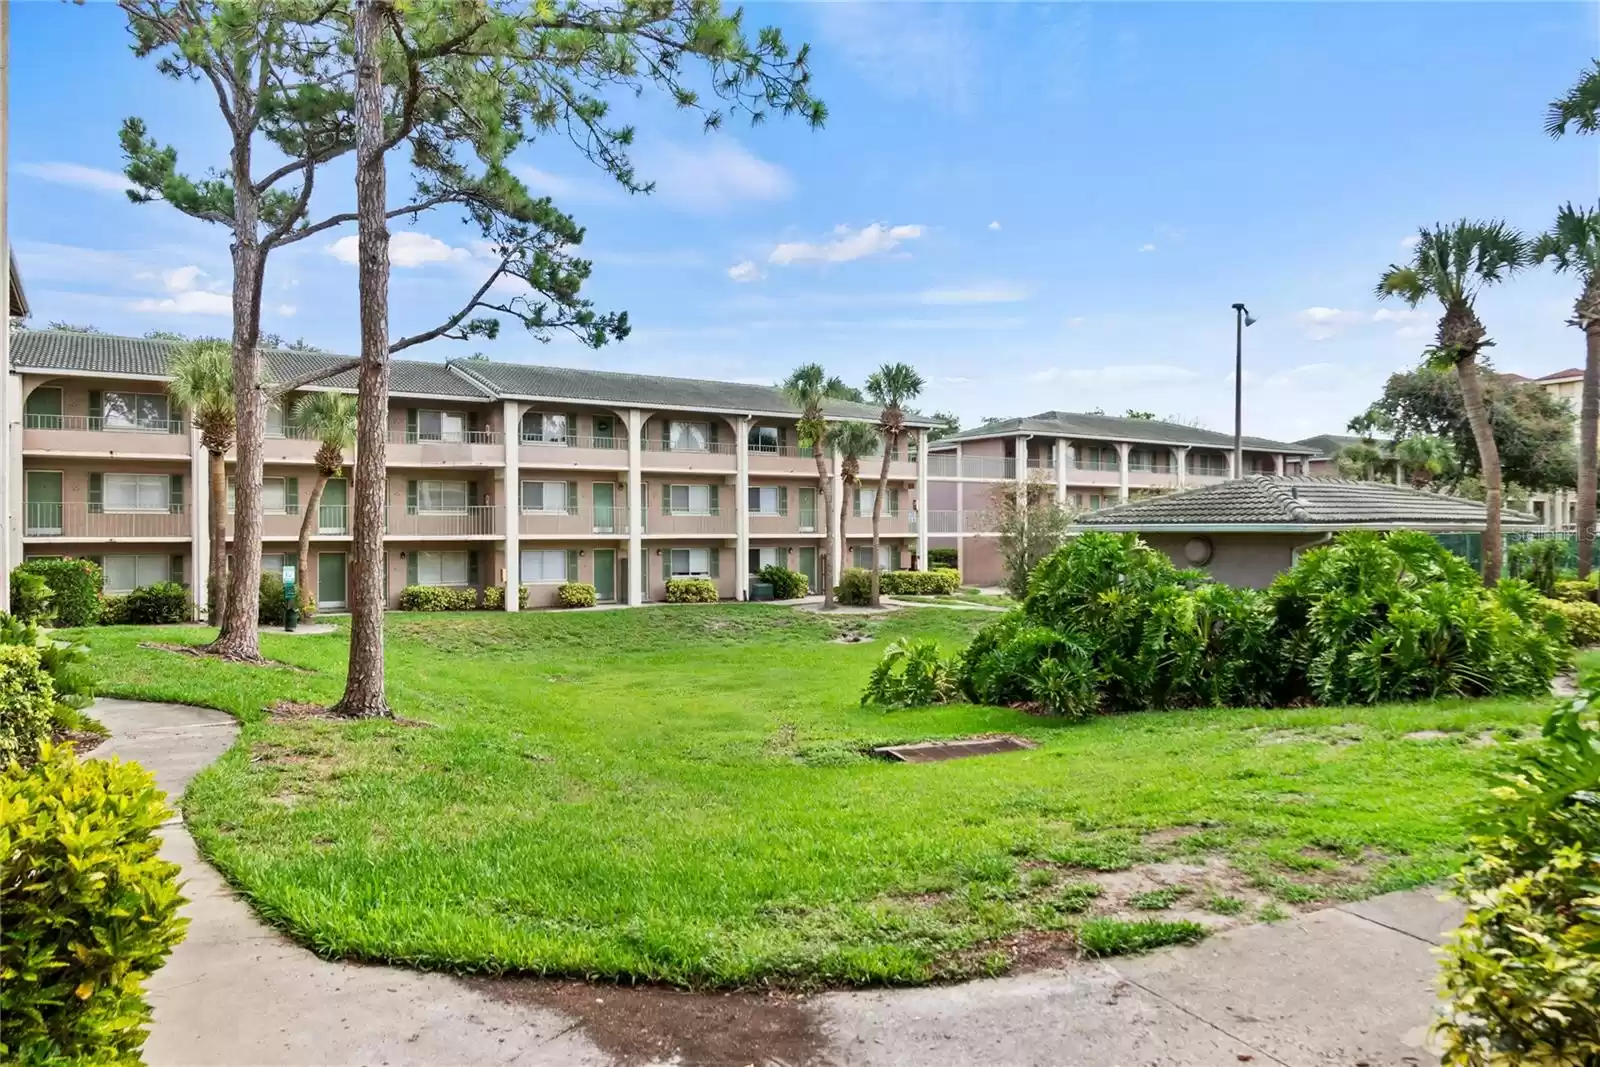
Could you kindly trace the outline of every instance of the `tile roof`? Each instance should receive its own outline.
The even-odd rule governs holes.
[[[24,318],[29,315],[30,310],[14,254],[8,247],[7,252],[9,271],[8,313],[11,318]]]
[[[1378,443],[1374,440],[1355,435],[1323,434],[1297,440],[1293,443],[1317,450],[1325,458],[1330,458],[1342,448],[1346,446],[1371,441]]]
[[[1031,433],[1137,443],[1201,446],[1232,450],[1233,435],[1191,427],[1169,421],[1137,419],[1099,414],[1050,411],[1031,416],[995,421],[940,440],[932,448],[938,450],[953,447],[954,442]],[[1245,448],[1294,454],[1315,454],[1318,449],[1299,444],[1247,436],[1241,440]]]
[[[1077,524],[1082,527],[1151,530],[1167,527],[1219,530],[1281,526],[1287,529],[1339,529],[1358,526],[1475,530],[1483,528],[1486,512],[1481,502],[1391,484],[1319,477],[1258,475],[1136,501],[1079,517]],[[1536,518],[1518,512],[1504,511],[1502,520],[1505,525],[1536,525]]]
[[[1570,379],[1582,379],[1584,372],[1582,368],[1568,368],[1534,379],[1539,382],[1547,382],[1562,381]]]

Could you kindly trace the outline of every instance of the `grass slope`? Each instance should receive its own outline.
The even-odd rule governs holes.
[[[399,615],[389,617],[389,692],[399,714],[434,726],[264,719],[261,708],[279,699],[330,703],[341,690],[347,635],[262,638],[265,655],[306,670],[248,668],[138,647],[143,640],[200,642],[206,630],[82,630],[115,695],[219,706],[245,721],[240,743],[190,786],[185,811],[203,850],[267,916],[322,952],[469,970],[510,970],[707,985],[915,982],[1003,970],[1019,935],[1079,929],[1082,949],[1098,953],[1196,936],[1191,926],[1131,912],[1122,930],[1082,913],[1098,892],[1081,888],[1096,874],[1175,853],[1223,857],[1256,888],[1290,904],[1364,894],[1430,881],[1455,865],[1466,813],[1513,738],[1534,734],[1546,708],[1513,701],[1372,708],[1146,713],[1069,725],[1004,709],[960,706],[889,712],[858,707],[859,690],[888,639],[918,633],[957,647],[992,615],[922,608],[848,626],[873,630],[875,643],[836,644],[833,621],[788,608],[753,605],[586,613]],[[1031,751],[932,765],[888,765],[861,754],[872,745],[994,731],[1016,732],[1040,743]],[[1171,826],[1195,832],[1149,836]]]

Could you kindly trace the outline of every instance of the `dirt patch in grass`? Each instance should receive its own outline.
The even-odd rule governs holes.
[[[1449,740],[1456,736],[1453,732],[1431,729],[1426,729],[1409,732],[1401,736],[1405,740],[1418,741]]]
[[[374,719],[353,718],[337,713],[328,706],[284,699],[277,701],[265,708],[266,713],[274,720],[291,720],[320,719],[338,722],[356,723],[361,722],[381,722],[410,727],[430,727],[432,723],[399,717]]]
[[[197,659],[206,659],[233,664],[279,669],[301,674],[316,674],[315,670],[273,660],[265,659],[253,662],[242,660],[229,659],[212,652],[207,651],[203,647],[163,642],[140,642],[138,647],[148,649],[164,651]]]
[[[1257,744],[1263,746],[1293,744],[1324,744],[1336,747],[1355,745],[1364,739],[1364,727],[1357,723],[1347,723],[1341,725],[1314,727],[1269,728],[1258,731]]]
[[[621,1064],[674,1063],[732,1065],[771,1063],[796,1065],[821,1062],[825,1041],[820,1022],[806,998],[778,993],[691,993],[649,986],[625,987],[511,978],[470,978],[461,980],[483,994],[506,1003],[537,1006],[567,1015],[595,1044]]]

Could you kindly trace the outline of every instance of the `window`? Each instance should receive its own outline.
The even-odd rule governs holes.
[[[124,594],[141,587],[170,580],[172,573],[172,557],[165,555],[108,555],[101,558],[104,592],[112,594]]]
[[[265,477],[262,483],[262,505],[264,514],[294,514],[298,512],[297,495],[297,487],[291,492],[291,483],[296,483],[298,479],[289,479],[281,477]],[[227,508],[230,513],[235,511],[236,484],[234,478],[229,478],[227,486]]]
[[[1251,473],[1260,474],[1275,474],[1277,469],[1275,458],[1269,455],[1253,455],[1248,457],[1247,468]]]
[[[1078,468],[1086,470],[1097,470],[1114,471],[1119,469],[1119,459],[1117,450],[1113,447],[1101,447],[1095,446],[1078,449]]]
[[[568,417],[563,414],[553,414],[530,411],[524,415],[522,422],[522,440],[529,442],[537,442],[565,446],[568,442],[568,434],[576,427],[569,427]]]
[[[465,551],[417,551],[416,557],[417,584],[428,586],[463,586],[468,583],[469,553]]]
[[[748,446],[751,451],[770,453],[775,453],[779,451],[780,443],[780,435],[778,427],[756,426],[750,429],[748,436]]]
[[[1171,473],[1171,459],[1169,451],[1162,449],[1135,449],[1130,452],[1129,461],[1129,471],[1139,471],[1159,473]]]
[[[466,415],[460,412],[421,410],[417,412],[417,436],[419,440],[432,441],[461,442],[466,439]]]
[[[161,474],[108,474],[103,475],[103,508],[105,512],[168,512],[170,503],[171,476]]]
[[[286,559],[286,555],[282,553],[263,553],[261,566],[263,573],[269,573],[281,578]]]
[[[711,442],[711,428],[708,422],[691,422],[672,420],[669,424],[669,439],[671,451],[693,451],[704,452],[709,451]]]
[[[554,584],[567,582],[567,551],[557,549],[555,550],[523,550],[520,559],[520,579],[523,584]]]
[[[872,515],[877,489],[863,487],[855,490],[855,506],[854,513],[856,517],[868,517]]]
[[[102,394],[101,410],[102,426],[105,430],[136,430],[164,432],[168,431],[169,409],[167,395],[109,391]]]
[[[418,507],[421,512],[433,514],[467,514],[469,490],[467,481],[423,480],[418,483]]]
[[[710,577],[710,550],[700,548],[670,550],[670,576],[675,577]]]
[[[785,566],[787,553],[784,549],[776,547],[754,547],[749,550],[749,565],[752,575],[757,574],[763,568],[769,566]]]
[[[872,565],[872,552],[870,546],[857,546],[852,549],[852,566],[862,569],[870,569]],[[893,546],[880,545],[880,570],[886,571],[894,569],[898,561],[898,552]]]
[[[273,401],[267,405],[265,413],[265,436],[279,438],[286,436],[286,423],[284,407],[282,401]]]
[[[753,515],[778,515],[782,513],[779,487],[763,487],[751,486],[748,491],[748,502],[749,512]]]
[[[1188,460],[1188,467],[1189,473],[1208,476],[1225,477],[1228,472],[1228,462],[1226,457],[1218,453],[1191,453]]]
[[[711,502],[711,487],[707,485],[670,485],[669,490],[670,513],[676,515],[694,515],[705,516],[714,514]]]
[[[562,481],[551,481],[545,482],[523,481],[521,506],[522,512],[569,514],[569,483]]]

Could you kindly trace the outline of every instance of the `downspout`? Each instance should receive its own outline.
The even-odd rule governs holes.
[[[1298,562],[1301,552],[1330,543],[1334,536],[1333,531],[1323,533],[1320,537],[1311,541],[1294,547],[1291,551],[1291,567]]]

